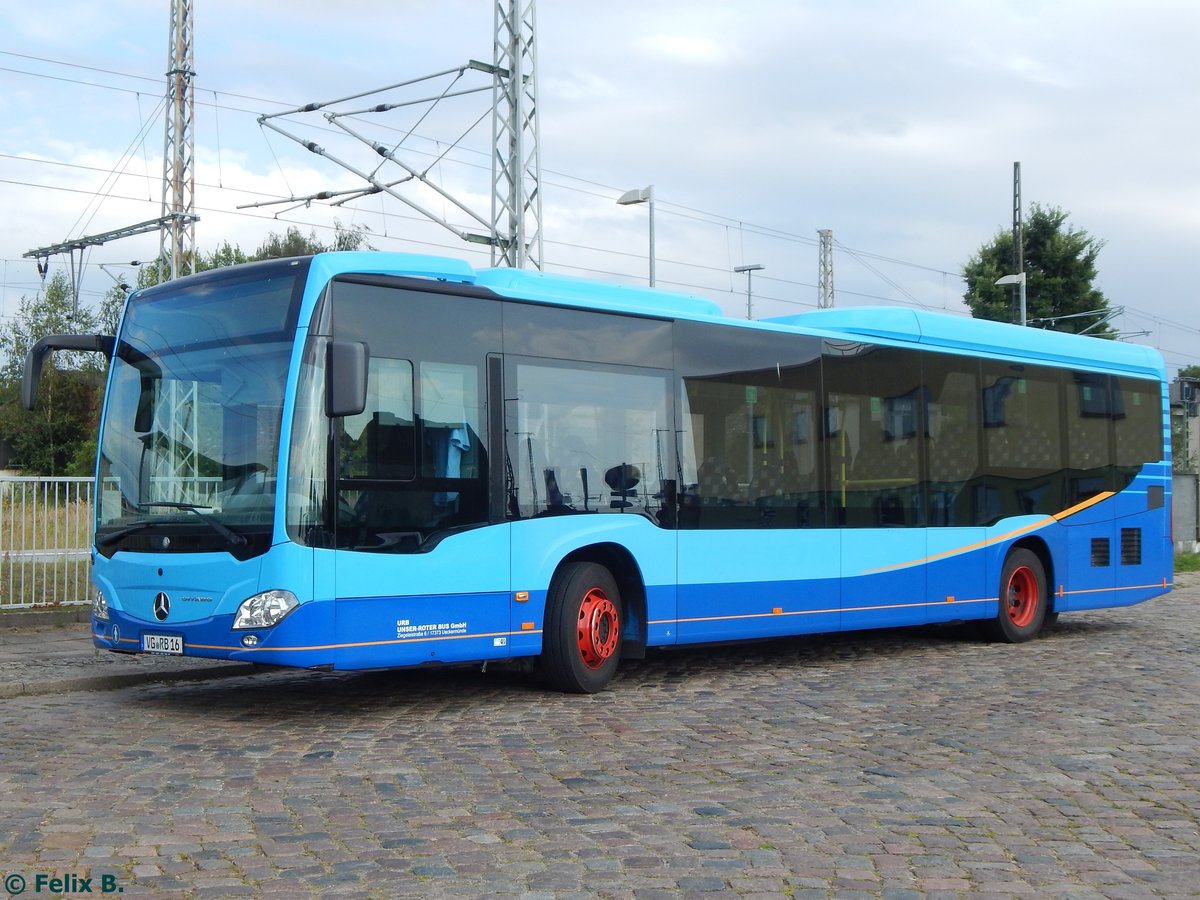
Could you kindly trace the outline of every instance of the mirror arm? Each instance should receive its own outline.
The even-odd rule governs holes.
[[[27,410],[33,410],[36,404],[37,390],[43,365],[47,357],[55,350],[98,352],[104,353],[107,359],[112,359],[115,346],[115,336],[95,334],[90,335],[70,334],[44,336],[34,344],[26,356],[20,394],[21,405]]]

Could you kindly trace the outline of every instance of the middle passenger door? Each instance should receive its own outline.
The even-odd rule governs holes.
[[[540,653],[548,589],[560,565],[569,558],[598,562],[610,569],[622,591],[624,652],[631,653],[636,645],[673,643],[676,606],[676,472],[670,366],[670,323],[664,320],[560,308],[541,304],[509,302],[505,307],[505,512],[511,524],[513,593],[511,623],[513,656]]]

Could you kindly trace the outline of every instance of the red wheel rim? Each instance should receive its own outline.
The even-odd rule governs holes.
[[[1040,600],[1037,579],[1032,569],[1026,566],[1018,566],[1011,574],[1007,585],[1006,610],[1012,624],[1019,628],[1027,627],[1034,619]]]
[[[616,608],[600,588],[592,588],[585,595],[580,605],[577,627],[577,641],[583,663],[590,669],[598,669],[616,652],[619,636],[619,621]]]

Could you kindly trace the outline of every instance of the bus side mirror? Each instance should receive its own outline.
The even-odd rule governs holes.
[[[55,350],[65,350],[101,352],[111,360],[115,346],[115,337],[110,335],[90,335],[71,334],[67,335],[49,335],[39,339],[28,352],[26,356],[20,392],[21,405],[27,410],[32,411],[36,404],[37,389],[39,384],[41,371],[46,358]]]
[[[366,343],[347,341],[331,341],[327,348],[326,371],[326,414],[331,418],[361,414],[366,406],[369,350]]]

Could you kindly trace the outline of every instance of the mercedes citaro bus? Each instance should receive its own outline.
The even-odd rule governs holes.
[[[1062,613],[1141,602],[1171,589],[1170,466],[1164,365],[1157,353],[1141,346],[900,308],[842,308],[754,322],[727,318],[712,301],[667,292],[409,254],[353,251],[247,264],[178,279],[130,295],[116,335],[56,335],[41,340],[28,355],[22,400],[32,408],[42,361],[52,349],[97,350],[110,356],[96,471],[92,628],[96,646],[118,652],[178,654],[317,669],[354,670],[528,658],[560,690],[591,693],[607,686],[621,658],[642,658],[647,648],[976,619],[999,641],[1024,642]]]

